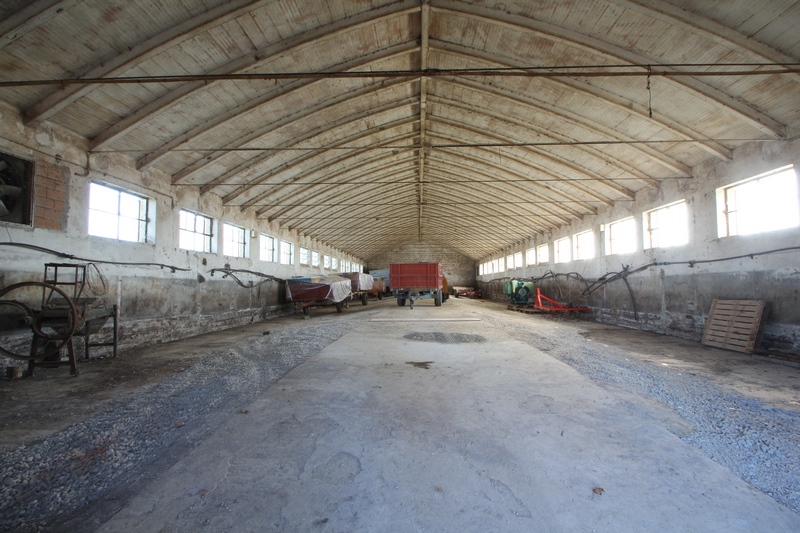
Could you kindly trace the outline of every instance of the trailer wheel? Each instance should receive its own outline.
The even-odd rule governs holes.
[[[383,293],[379,292],[377,295],[377,299],[380,300],[384,299],[383,298]]]
[[[336,312],[338,313],[342,313],[344,304],[343,300],[339,302],[336,302],[335,306],[336,308]]]
[[[362,305],[367,305],[368,297],[368,293],[364,292],[362,293],[361,293],[360,297]]]
[[[397,301],[398,306],[405,306],[406,300],[405,298],[399,298],[398,296]]]
[[[441,290],[437,290],[434,297],[434,302],[435,306],[441,306],[442,304],[442,292]]]

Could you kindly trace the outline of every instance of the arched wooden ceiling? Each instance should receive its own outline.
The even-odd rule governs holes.
[[[381,0],[5,0],[0,6],[0,99],[18,108],[31,126],[46,120],[85,136],[90,153],[129,153],[136,168],[161,170],[175,187],[195,187],[199,191],[364,259],[413,241],[441,244],[476,260],[525,239],[570,223],[670,179],[691,177],[693,167],[709,159],[730,160],[733,148],[754,140],[775,141],[796,134],[800,112],[800,1],[659,0],[529,0],[525,1]]]

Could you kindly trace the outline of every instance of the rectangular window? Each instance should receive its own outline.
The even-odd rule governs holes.
[[[350,261],[342,261],[342,272],[350,272],[350,268],[351,266]]]
[[[485,274],[484,273],[484,264],[481,264],[480,263],[478,271],[479,270],[478,274],[481,275]]]
[[[332,257],[331,260],[331,269],[335,271],[338,270],[338,263],[339,261],[337,257]]]
[[[323,266],[326,270],[331,268],[331,256],[326,254],[325,253],[323,260]]]
[[[498,260],[496,259],[491,261],[491,273],[497,273],[499,272],[498,267]]]
[[[636,223],[634,217],[630,217],[606,225],[605,232],[605,245],[606,255],[635,253],[636,249]]]
[[[300,265],[309,265],[309,249],[304,247],[300,247],[299,254],[299,261]]]
[[[747,179],[717,190],[718,230],[718,237],[754,234],[800,226],[800,199],[798,195],[798,179],[792,165]]]
[[[544,244],[537,247],[537,252],[538,264],[545,264],[549,263],[549,248],[547,244]]]
[[[680,201],[648,212],[643,214],[644,249],[684,245],[688,243],[688,214],[685,200]]]
[[[182,209],[179,213],[179,247],[183,249],[201,252],[211,252],[213,240],[213,221],[210,217]]]
[[[523,263],[523,256],[522,252],[516,252],[514,255],[514,259],[515,267],[518,268],[523,268],[524,264]]]
[[[233,257],[247,257],[247,234],[244,228],[230,224],[224,222],[223,227],[223,255]]]
[[[536,264],[536,252],[535,248],[531,248],[526,250],[525,257],[525,261],[527,266],[531,266]]]
[[[498,258],[498,272],[502,272],[506,270],[505,261],[506,260],[502,257]]]
[[[262,234],[259,237],[259,244],[260,260],[268,262],[277,262],[277,240],[273,237]]]
[[[294,244],[286,241],[280,241],[280,263],[284,265],[294,265]]]
[[[573,235],[573,256],[575,260],[585,260],[594,258],[595,254],[595,249],[594,234],[593,230],[589,230]]]
[[[565,237],[554,242],[554,255],[555,263],[565,263],[571,261],[571,255],[570,239],[569,237]]]
[[[311,266],[314,267],[319,267],[320,265],[320,255],[318,251],[312,251],[311,254]]]
[[[148,227],[150,206],[151,202],[148,198],[129,192],[96,183],[90,183],[89,217],[88,231],[90,235],[133,242],[152,242],[152,237],[148,240]]]
[[[506,258],[506,263],[508,271],[509,270],[511,270],[515,268],[514,256],[509,254]]]

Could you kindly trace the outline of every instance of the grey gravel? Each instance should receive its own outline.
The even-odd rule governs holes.
[[[0,455],[0,532],[63,531],[70,517],[75,523],[67,529],[92,529],[84,517],[92,514],[87,505],[116,498],[116,494],[152,470],[169,466],[210,434],[221,421],[230,416],[246,415],[246,408],[258,394],[293,368],[350,330],[360,319],[338,320],[316,317],[313,329],[289,322],[271,327],[271,335],[254,337],[252,341],[222,350],[211,351],[198,362],[160,383],[140,388],[134,396],[120,401],[115,408],[30,445]]]
[[[490,319],[493,325],[508,331],[517,338],[569,365],[597,383],[623,387],[637,392],[680,415],[694,430],[688,434],[678,435],[681,439],[796,513],[800,513],[800,417],[794,412],[767,406],[756,400],[719,386],[706,377],[632,358],[625,350],[586,341],[580,334],[580,322],[574,322],[567,327],[562,323],[548,327],[547,320],[538,320],[523,332],[518,321],[512,326],[501,320]]]
[[[246,407],[269,385],[374,314],[369,312],[346,317],[315,317],[312,328],[302,321],[270,325],[270,335],[260,335],[231,349],[211,351],[203,359],[162,382],[139,389],[136,395],[119,401],[113,409],[28,446],[3,454],[0,475],[0,531],[89,531],[103,520],[103,513],[113,512],[114,499],[138,482],[173,464],[211,433],[220,422],[230,416],[247,416]],[[486,321],[558,359],[597,382],[633,390],[679,414],[694,430],[679,437],[795,512],[800,513],[800,421],[795,413],[765,406],[759,402],[723,388],[705,378],[631,358],[623,349],[588,342],[580,334],[580,325],[554,324],[550,327],[538,320],[527,326],[509,322],[486,313]]]

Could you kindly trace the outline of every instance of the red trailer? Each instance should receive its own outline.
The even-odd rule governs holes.
[[[390,286],[399,306],[404,306],[406,301],[410,301],[412,309],[415,300],[433,298],[435,306],[441,306],[443,298],[444,279],[442,265],[438,263],[399,263],[397,264],[390,264],[389,275]]]

